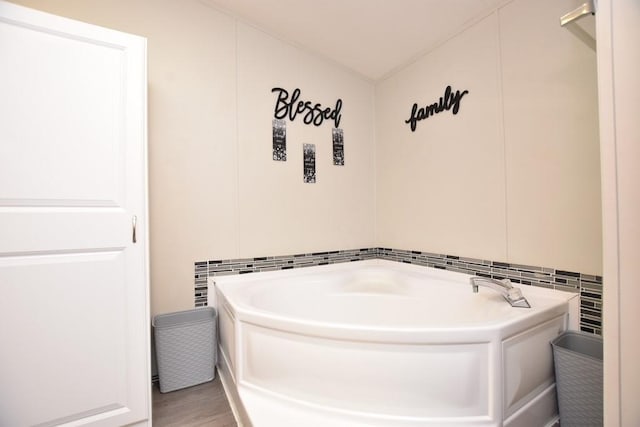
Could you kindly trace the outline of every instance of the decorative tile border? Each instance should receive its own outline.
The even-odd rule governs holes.
[[[300,254],[285,256],[272,256],[251,258],[220,260],[195,262],[195,307],[206,306],[208,301],[207,290],[207,280],[209,276],[217,276],[289,269],[355,261],[378,258],[378,252],[377,248],[346,250]]]
[[[361,249],[300,254],[295,255],[207,261],[195,262],[195,307],[206,306],[208,301],[207,288],[207,279],[211,276],[248,273],[288,269],[372,259],[382,259],[395,261],[500,279],[507,278],[516,283],[543,287],[576,293],[580,293],[581,308],[580,313],[580,325],[582,331],[601,335],[602,311],[602,277],[548,268],[469,258],[424,252],[383,248],[367,248]]]

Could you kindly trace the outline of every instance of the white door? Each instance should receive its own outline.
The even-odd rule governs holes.
[[[109,425],[146,424],[150,416],[149,336],[146,199],[146,43],[144,39],[0,2],[0,426],[68,425]],[[133,218],[137,218],[137,242],[133,243]]]

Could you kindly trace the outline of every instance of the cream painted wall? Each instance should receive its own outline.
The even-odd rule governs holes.
[[[499,10],[504,125],[506,154],[507,212],[507,248],[509,262],[539,265],[602,275],[601,202],[596,53],[559,24],[559,17],[582,4],[584,0],[562,0],[531,1],[515,0]]]
[[[601,228],[595,54],[559,25],[559,16],[581,3],[573,0],[533,2],[514,0],[460,33],[410,66],[376,86],[377,182],[377,240],[379,245],[549,267],[602,275]],[[415,101],[423,106],[437,101],[448,83],[455,89],[470,91],[462,100],[458,115],[443,112],[419,122],[414,133],[405,122]]]
[[[538,22],[557,13],[556,6],[530,10],[523,0],[514,1],[466,29],[407,68],[376,85],[280,41],[196,0],[58,0],[15,0],[21,4],[68,17],[140,35],[148,39],[149,91],[149,144],[152,314],[193,307],[193,261],[272,255],[377,246],[419,250],[553,267],[599,274],[599,195],[597,187],[597,140],[587,132],[570,130],[580,118],[592,123],[590,110],[580,110],[580,102],[589,105],[591,95],[572,91],[572,71],[591,66],[591,58],[570,34]],[[346,165],[338,168],[331,163],[331,125],[309,126],[298,120],[288,123],[288,162],[273,162],[271,158],[271,121],[275,99],[271,87],[302,88],[302,98],[330,106],[342,97]],[[463,98],[459,114],[443,113],[419,123],[414,134],[404,122],[413,102],[429,103],[441,96],[446,85],[471,92]],[[302,143],[317,144],[318,183],[302,183]],[[529,56],[550,62],[554,71],[545,73]],[[573,51],[569,62],[556,62],[565,48]],[[551,39],[534,37],[541,26]],[[527,20],[512,21],[521,11],[529,14]],[[578,110],[578,114],[566,115],[565,105]],[[580,85],[589,83],[592,73],[580,78]],[[544,162],[544,167],[533,167],[533,161]],[[524,110],[524,118],[510,112]],[[552,40],[551,55],[544,49]]]
[[[498,260],[506,260],[505,239],[505,203],[504,152],[501,132],[497,59],[496,16],[491,15],[405,69],[377,85],[376,93],[377,181],[377,241],[380,246]],[[421,107],[438,101],[448,84],[453,90],[470,91],[461,100],[458,115],[446,111],[418,122],[414,133],[406,123],[415,102]]]
[[[150,218],[151,310],[153,314],[193,307],[193,262],[211,257],[229,258],[239,255],[238,242],[236,135],[235,117],[236,101],[235,21],[198,1],[146,0],[62,0],[58,1],[22,0],[16,3],[90,23],[143,36],[148,39],[149,214]]]
[[[20,4],[74,19],[143,36],[148,39],[149,129],[149,187],[151,278],[151,314],[192,308],[194,303],[194,261],[366,247],[374,246],[373,84],[256,30],[196,0],[58,0],[15,0]],[[339,98],[343,99],[341,126],[345,133],[346,167],[332,166],[331,123],[319,127],[304,125],[299,119],[288,124],[288,161],[283,163],[271,161],[271,122],[275,100],[271,90],[276,85],[291,90],[300,87],[304,98],[330,106]],[[302,184],[302,143],[316,143],[318,180],[317,184]]]
[[[238,24],[238,146],[240,162],[239,177],[240,257],[283,255],[342,249],[350,249],[374,246],[374,212],[373,85],[354,75],[246,25]],[[344,132],[345,166],[333,166],[332,137],[333,121],[326,121],[320,126],[304,124],[300,115],[287,123],[287,162],[272,161],[271,128],[276,96],[270,91],[274,87],[285,88],[290,94],[297,88],[301,88],[301,99],[333,108],[339,97],[343,102],[340,125]],[[316,144],[317,183],[303,184],[302,143]]]

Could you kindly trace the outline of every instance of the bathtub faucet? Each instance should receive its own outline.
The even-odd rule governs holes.
[[[503,279],[501,280],[490,278],[475,276],[470,278],[470,282],[474,293],[478,293],[479,286],[486,286],[499,292],[504,298],[508,302],[514,307],[531,308],[531,306],[523,295],[520,289],[513,287],[509,279]]]

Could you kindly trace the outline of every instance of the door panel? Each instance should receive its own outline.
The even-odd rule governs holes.
[[[93,410],[126,401],[126,387],[120,372],[126,371],[125,297],[125,264],[123,251],[110,252],[78,253],[8,257],[0,257],[0,280],[2,284],[1,313],[14,313],[12,326],[0,328],[0,342],[15,355],[0,366],[3,391],[6,383],[12,385],[10,392],[0,400],[0,412],[4,425],[35,425],[47,420],[63,418],[69,415]],[[9,418],[4,414],[13,414],[18,416]],[[35,405],[39,411],[32,411]],[[40,414],[47,414],[44,420]]]
[[[77,39],[0,22],[0,47],[4,63],[9,65],[0,68],[0,77],[3,82],[3,142],[0,146],[0,200],[48,201],[57,204],[68,201],[75,206],[80,201],[99,201],[105,206],[121,206],[124,191],[123,166],[124,148],[123,127],[125,118],[122,114],[124,97],[123,76],[126,50],[104,45],[95,40]]]
[[[3,207],[0,200],[0,214],[3,237],[0,241],[0,252],[14,255],[23,253],[42,252],[76,251],[91,250],[97,248],[123,248],[131,243],[133,220],[126,209],[94,208],[26,207],[17,206]],[[97,230],[96,222],[100,224]]]
[[[0,422],[1,426],[52,425],[123,425],[148,421],[150,414],[149,337],[146,202],[146,41],[137,37],[34,11],[0,1],[0,94],[0,199]],[[137,242],[133,243],[133,217],[137,219]]]

